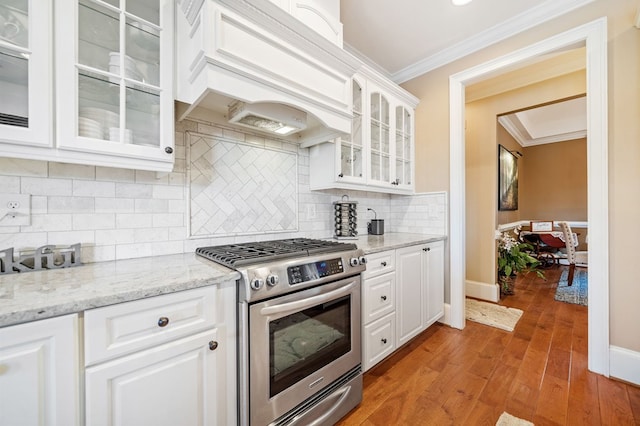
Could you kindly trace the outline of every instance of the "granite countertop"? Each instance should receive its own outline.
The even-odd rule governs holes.
[[[86,264],[81,266],[61,269],[0,275],[0,327],[82,311],[88,309],[194,288],[218,284],[239,279],[239,273],[201,258],[193,253],[188,253]]]
[[[402,233],[389,233],[382,235],[370,235],[360,236],[353,242],[360,248],[364,250],[365,254],[371,254],[384,251],[406,247],[414,245],[427,243],[446,239],[445,235],[424,234]]]

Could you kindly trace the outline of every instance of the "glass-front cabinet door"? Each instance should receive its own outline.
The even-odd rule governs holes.
[[[58,144],[60,148],[80,151],[111,154],[123,158],[114,162],[129,161],[126,167],[160,169],[170,169],[173,157],[172,42],[173,2],[169,0],[58,0],[57,5],[57,16],[68,16],[69,28],[57,28],[58,86],[57,108],[58,130]],[[157,168],[149,165],[148,160],[152,162],[166,162],[166,167]]]
[[[22,145],[48,146],[52,144],[51,132],[52,78],[51,59],[52,55],[51,34],[52,4],[50,0],[1,0],[0,5],[0,143],[0,155],[5,152],[20,152]]]
[[[353,115],[352,122],[352,130],[349,137],[340,138],[340,149],[338,153],[340,156],[340,171],[338,178],[346,182],[365,182],[364,164],[364,148],[363,123],[364,91],[362,86],[356,80],[352,80],[352,111]]]
[[[385,96],[379,92],[373,92],[370,95],[370,160],[369,168],[370,172],[370,180],[375,184],[389,185],[391,181],[390,176],[390,125],[389,102]]]
[[[411,111],[403,106],[397,106],[395,110],[395,175],[393,183],[399,187],[410,187],[413,183],[413,141],[412,128],[413,120]]]

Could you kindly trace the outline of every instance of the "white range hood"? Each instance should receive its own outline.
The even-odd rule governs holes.
[[[351,133],[351,80],[360,63],[357,59],[326,39],[268,0],[193,0],[189,6],[182,5],[185,13],[177,13],[177,85],[176,89],[178,120],[191,116],[252,128],[256,131],[269,133],[267,129],[255,128],[256,124],[267,124],[255,118],[269,119],[300,129],[282,137],[309,146]]]

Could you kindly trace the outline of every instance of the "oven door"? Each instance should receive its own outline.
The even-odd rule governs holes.
[[[285,414],[357,366],[361,364],[360,275],[323,285],[255,304],[249,307],[248,352],[248,365],[250,420],[251,425],[265,425]]]

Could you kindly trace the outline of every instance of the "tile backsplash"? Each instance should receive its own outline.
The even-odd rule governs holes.
[[[81,242],[83,263],[188,252],[200,246],[259,240],[300,237],[327,238],[333,235],[333,203],[346,194],[352,201],[358,201],[358,233],[366,235],[366,221],[374,216],[367,208],[375,209],[379,219],[385,219],[385,232],[447,233],[447,193],[435,193],[400,196],[360,191],[310,191],[309,186],[309,150],[287,142],[241,132],[222,126],[188,120],[176,123],[176,162],[173,173],[163,173],[18,159],[0,158],[0,192],[10,194],[31,194],[31,222],[29,226],[0,226],[0,248],[32,249],[47,244],[65,246]],[[264,212],[269,217],[267,221],[237,220],[248,211],[241,204],[240,198],[223,203],[219,197],[211,196],[204,215],[199,216],[192,202],[195,193],[202,189],[201,171],[195,173],[194,163],[197,156],[188,161],[187,143],[198,138],[235,153],[212,156],[224,162],[231,168],[223,173],[225,178],[252,179],[254,184],[242,185],[242,202],[252,203],[252,217]],[[270,160],[274,173],[250,167],[246,170],[238,170],[239,158],[249,159],[257,153],[272,153]],[[207,221],[206,214],[218,214],[216,221]],[[276,179],[266,185],[257,184],[266,179]],[[266,187],[278,186],[278,191],[265,191]],[[238,141],[242,151],[233,147],[233,141]]]

